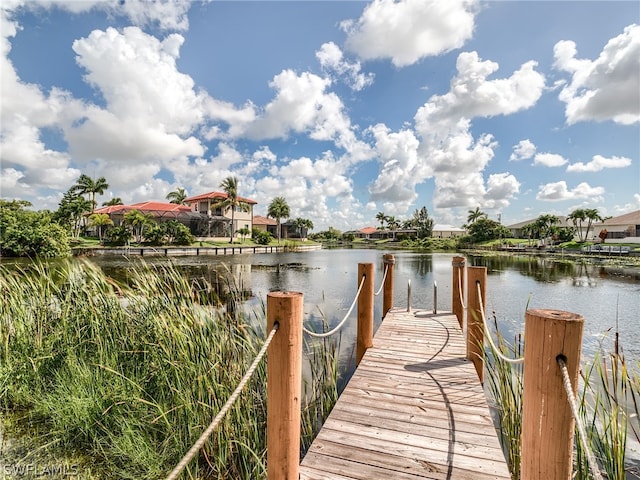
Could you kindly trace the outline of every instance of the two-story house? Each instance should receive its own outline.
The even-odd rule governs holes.
[[[206,216],[206,229],[201,234],[202,236],[213,237],[222,237],[230,235],[231,228],[233,232],[246,227],[251,231],[253,226],[252,222],[253,216],[253,206],[258,203],[254,200],[238,196],[238,200],[250,206],[249,209],[245,210],[239,207],[235,207],[235,212],[231,212],[233,207],[229,206],[224,208],[220,206],[228,197],[226,193],[214,191],[187,198],[183,202],[189,205],[192,211]]]

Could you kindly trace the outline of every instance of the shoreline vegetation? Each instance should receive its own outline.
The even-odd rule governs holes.
[[[233,308],[241,300],[232,298],[223,306],[209,287],[193,284],[173,267],[140,265],[133,269],[127,285],[117,284],[89,261],[69,261],[52,264],[37,263],[17,268],[1,267],[0,284],[4,296],[0,311],[0,430],[3,434],[0,449],[5,471],[31,465],[64,465],[84,479],[158,479],[170,472],[227,400],[265,340],[265,312]],[[240,398],[188,468],[189,478],[250,479],[265,478],[266,364],[262,361]],[[307,377],[303,386],[302,446],[307,448],[337,398],[339,375],[336,340],[329,339],[305,345]]]
[[[618,351],[608,352],[601,348],[592,359],[582,360],[577,395],[580,420],[584,426],[587,437],[588,447],[594,454],[601,472],[610,480],[623,480],[640,477],[640,459],[630,460],[627,455],[629,445],[633,442],[637,446],[640,442],[640,362],[635,358],[635,364]],[[523,381],[523,370],[521,365],[511,365],[496,355],[488,354],[486,366],[487,386],[493,405],[499,438],[512,475],[512,480],[520,480],[521,440]],[[574,438],[574,470],[572,478],[576,480],[589,480],[593,478],[587,464],[587,454],[576,431]],[[524,351],[524,340],[522,334],[517,335],[512,344],[498,334],[498,347],[503,355],[516,358],[521,357]],[[494,329],[498,332],[497,321],[494,317]],[[616,332],[616,350],[618,345]]]
[[[172,266],[132,262],[131,277],[125,282],[116,282],[88,260],[78,259],[0,267],[0,286],[4,296],[0,311],[0,456],[6,465],[62,465],[79,471],[82,479],[158,479],[171,470],[225,402],[264,342],[265,309],[241,309],[243,294],[230,275],[224,299],[204,279],[193,282]],[[627,360],[617,352],[603,352],[583,363],[579,389],[581,411],[591,443],[608,478],[623,480],[633,466],[625,465],[627,442],[640,442],[640,362]],[[188,469],[190,478],[265,479],[266,363],[261,363],[246,390]],[[345,369],[338,358],[339,344],[329,339],[305,344],[305,382],[303,389],[302,445],[305,452],[339,396]],[[488,389],[494,402],[499,433],[507,459],[515,472],[519,461],[519,426],[521,422],[521,376],[489,354],[487,363]],[[514,357],[523,351],[521,336],[511,344],[499,337],[501,349]],[[582,464],[582,447],[576,444],[576,480],[592,478]],[[577,251],[570,261],[610,262],[619,257],[597,257]],[[479,254],[519,255],[523,252],[472,250]],[[368,247],[392,248],[389,242]],[[560,260],[561,253],[544,253]],[[639,257],[621,257],[625,262]]]

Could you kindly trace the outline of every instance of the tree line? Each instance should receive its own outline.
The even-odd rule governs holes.
[[[31,203],[24,200],[0,200],[0,253],[5,256],[56,257],[70,255],[72,245],[79,243],[81,236],[87,235],[90,228],[94,230],[100,244],[125,245],[133,241],[139,244],[160,245],[190,245],[195,239],[188,227],[177,220],[156,222],[152,215],[135,209],[125,212],[121,225],[116,225],[107,213],[95,213],[97,206],[96,197],[105,193],[110,186],[104,176],[95,179],[83,173],[63,195],[55,211],[44,210],[36,211],[30,210]],[[232,176],[224,179],[220,185],[227,197],[215,204],[214,208],[231,209],[231,227],[229,231],[229,241],[233,242],[235,235],[240,235],[243,239],[250,235],[257,244],[268,244],[272,239],[272,235],[264,230],[242,228],[234,231],[235,211],[250,211],[251,206],[238,195],[238,179]],[[268,216],[277,220],[277,241],[281,236],[281,220],[290,217],[290,208],[285,198],[279,195],[268,205]],[[166,199],[175,204],[184,204],[188,194],[182,186],[166,194]],[[293,223],[298,231],[313,229],[313,221],[303,218],[296,218]],[[105,206],[124,204],[120,197],[115,197],[101,204]]]

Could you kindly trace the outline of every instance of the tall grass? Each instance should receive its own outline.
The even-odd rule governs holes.
[[[582,364],[578,394],[581,419],[586,428],[589,446],[593,451],[601,470],[608,480],[625,480],[632,467],[637,469],[632,475],[638,475],[637,468],[627,464],[626,448],[629,441],[640,442],[640,362],[633,370],[620,353],[605,354],[599,351],[594,358]],[[489,390],[497,412],[498,433],[513,480],[520,480],[520,474],[523,377],[521,367],[511,365],[489,352],[487,356],[486,368]],[[577,480],[590,480],[592,476],[588,468],[585,452],[576,432],[574,450],[574,469],[573,478]],[[522,337],[517,335],[513,345],[509,345],[500,335],[498,346],[507,356],[520,357],[524,351]]]
[[[14,438],[10,445],[0,445],[0,455],[7,462],[34,462],[33,454],[50,459],[71,459],[78,463],[83,478],[158,479],[169,473],[230,396],[265,340],[264,309],[249,314],[235,307],[228,310],[206,306],[201,288],[195,289],[188,279],[170,266],[139,266],[133,270],[127,286],[117,285],[92,264],[74,261],[55,264],[36,264],[16,270],[0,267],[0,414],[4,419],[5,434]],[[230,479],[257,479],[265,477],[266,441],[266,364],[263,360],[240,398],[188,468],[183,478]],[[305,409],[312,424],[303,428],[304,438],[313,437],[317,423],[333,397],[327,394],[336,383],[335,348],[326,342],[315,347]]]

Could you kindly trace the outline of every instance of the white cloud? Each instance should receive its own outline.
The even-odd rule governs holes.
[[[161,41],[143,32],[138,27],[129,27],[120,32],[111,27],[104,31],[95,30],[86,38],[74,41],[73,46],[78,64],[87,70],[85,80],[100,90],[106,102],[106,109],[91,104],[86,110],[84,121],[66,128],[66,136],[71,152],[76,160],[85,161],[97,158],[129,163],[133,158],[139,161],[154,159],[165,160],[185,156],[201,156],[204,152],[204,146],[191,134],[204,120],[206,95],[195,92],[193,79],[177,70],[176,63],[179,47],[184,40],[179,34],[172,34]]]
[[[561,41],[554,46],[555,68],[572,74],[570,82],[563,87],[558,98],[566,104],[565,114],[568,124],[589,120],[602,121],[611,120],[616,123],[629,125],[640,121],[640,48],[640,25],[633,24],[626,27],[621,35],[609,40],[597,59],[593,61],[576,58],[577,52],[576,44],[571,41]]]
[[[630,202],[623,205],[614,205],[613,209],[616,215],[620,215],[628,213],[636,210],[640,210],[640,193],[634,193],[632,199]]]
[[[489,80],[487,77],[497,71],[498,65],[494,62],[481,60],[475,51],[459,54],[457,63],[458,75],[452,79],[449,92],[443,95],[434,95],[417,112],[414,118],[417,132],[421,140],[418,155],[429,167],[435,179],[434,206],[438,208],[457,207],[471,207],[485,204],[505,207],[519,188],[517,180],[509,174],[501,174],[493,179],[493,185],[485,184],[483,171],[494,156],[494,150],[497,144],[492,135],[484,134],[475,139],[471,133],[471,119],[475,117],[487,117],[510,114],[533,106],[541,96],[545,83],[544,76],[534,70],[535,62],[527,62],[509,77]],[[499,193],[504,194],[503,198],[498,198]],[[418,182],[427,177],[423,176]]]
[[[285,138],[291,133],[309,132],[318,139],[327,140],[341,128],[348,124],[348,120],[342,113],[343,104],[335,94],[325,92],[331,81],[307,72],[298,75],[292,70],[284,70],[270,82],[270,86],[276,90],[276,97],[264,109],[264,113],[253,122],[247,125],[243,133],[254,139],[262,139]],[[330,122],[333,117],[336,122]]]
[[[415,191],[416,185],[432,174],[430,167],[424,162],[419,161],[418,156],[419,141],[411,130],[402,130],[396,133],[391,131],[382,123],[369,128],[375,140],[375,147],[381,166],[378,176],[370,186],[371,200],[385,202],[394,204],[394,210],[402,214],[413,202],[417,196]]]
[[[546,153],[537,153],[534,158],[534,165],[540,165],[548,167],[558,167],[564,165],[568,162],[565,158],[558,154]]]
[[[416,114],[416,122],[419,129],[428,121],[431,128],[441,125],[447,128],[458,122],[460,118],[487,117],[510,114],[533,107],[544,91],[545,81],[544,76],[535,70],[537,63],[533,61],[526,62],[508,78],[494,79],[490,80],[486,78],[497,71],[499,67],[495,62],[481,60],[476,52],[463,52],[457,57],[457,75],[453,78],[449,92],[441,96],[434,95]]]
[[[339,78],[344,79],[345,83],[354,91],[359,91],[373,83],[374,77],[373,73],[364,74],[361,70],[361,66],[359,62],[355,62],[351,63],[344,59],[343,53],[337,45],[333,42],[329,42],[322,45],[320,50],[316,52],[316,56],[323,70],[331,74],[336,74]]]
[[[607,158],[600,155],[595,155],[590,162],[586,163],[581,162],[577,162],[567,166],[566,172],[597,172],[609,168],[624,168],[630,166],[632,163],[631,159],[624,157],[620,157],[614,156],[610,158]]]
[[[536,153],[536,147],[530,140],[526,139],[521,141],[513,147],[513,152],[508,160],[512,161],[518,161],[533,158]]]
[[[540,186],[536,199],[543,201],[558,201],[582,199],[589,199],[594,202],[601,200],[605,190],[603,187],[592,187],[586,182],[581,183],[571,190],[568,189],[566,181],[560,181],[558,182],[550,183]]]
[[[519,192],[520,184],[514,175],[507,173],[491,174],[487,180],[486,191],[483,203],[484,208],[492,209],[505,207],[509,205],[509,199]]]
[[[311,218],[317,227],[332,225],[339,228],[344,228],[357,219],[362,218],[362,207],[352,194],[353,186],[351,180],[345,173],[344,166],[329,153],[325,153],[322,157],[314,160],[306,157],[291,159],[287,163],[277,167],[272,167],[270,174],[256,181],[253,196],[263,199],[263,203],[258,206],[258,211],[265,213],[269,202],[276,196],[284,196],[290,206],[292,218],[298,217]]]
[[[133,1],[81,0],[40,0],[36,1],[15,2],[32,9],[51,8],[60,8],[76,14],[96,10],[103,10],[109,15],[126,17],[135,25],[144,26],[148,25],[157,26],[164,30],[187,30],[189,25],[187,13],[190,7],[190,2],[182,0],[139,0]]]
[[[438,55],[463,46],[473,33],[476,4],[475,0],[448,1],[401,0],[375,0],[366,7],[361,17],[356,21],[347,21],[342,23],[342,27],[348,34],[345,44],[347,50],[355,53],[365,60],[389,58],[396,67],[403,67],[413,64],[425,57]]]

